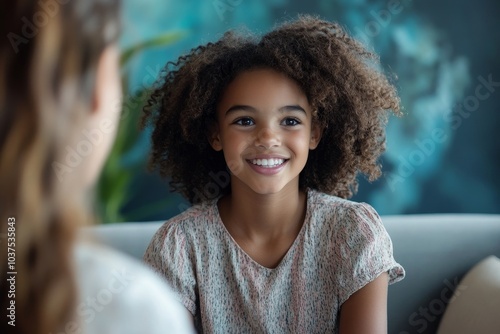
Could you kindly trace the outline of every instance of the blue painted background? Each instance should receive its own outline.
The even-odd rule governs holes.
[[[124,21],[122,47],[130,47],[167,31],[181,33],[179,40],[165,47],[151,48],[134,57],[124,70],[129,77],[128,95],[150,86],[164,64],[199,44],[217,40],[226,29],[246,27],[257,33],[267,32],[278,21],[295,18],[298,13],[319,14],[322,18],[340,21],[350,32],[380,54],[384,68],[398,75],[397,85],[403,102],[405,118],[390,118],[387,131],[387,151],[382,160],[384,176],[372,184],[361,179],[359,193],[352,199],[371,203],[381,214],[454,212],[485,213],[500,213],[500,143],[498,135],[500,128],[500,3],[494,0],[414,1],[317,0],[313,1],[283,0],[187,0],[183,1],[147,0],[129,0],[124,2],[123,15]],[[148,131],[144,131],[121,159],[122,168],[141,163],[144,168],[132,171],[133,177],[127,186],[128,197],[119,210],[124,221],[162,220],[177,214],[186,208],[186,202],[178,195],[169,193],[167,183],[154,174],[145,171],[149,145]]]

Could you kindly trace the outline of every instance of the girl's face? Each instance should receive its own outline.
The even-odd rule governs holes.
[[[286,76],[271,69],[256,69],[243,72],[236,77],[225,90],[217,108],[218,123],[212,132],[211,139],[212,147],[218,151],[222,150],[231,173],[231,179],[233,190],[237,187],[249,188],[259,194],[276,194],[285,188],[298,190],[299,175],[306,163],[310,149],[315,149],[319,142],[321,132],[318,126],[312,125],[312,111],[306,96],[297,83]]]

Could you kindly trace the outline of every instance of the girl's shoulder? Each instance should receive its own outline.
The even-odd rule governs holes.
[[[353,229],[362,229],[366,226],[380,230],[384,230],[383,225],[380,217],[374,208],[369,204],[362,202],[357,202],[341,198],[311,189],[308,193],[308,209],[310,217],[318,223],[321,223],[339,232],[343,230],[347,233],[351,233]]]
[[[342,213],[346,214],[358,211],[366,213],[368,211],[372,214],[374,214],[379,218],[374,208],[370,205],[364,202],[357,202],[332,195],[313,189],[308,189],[308,207],[318,210],[334,211],[338,213]]]
[[[177,222],[177,223],[182,222],[195,222],[199,220],[206,220],[213,211],[217,204],[217,200],[210,200],[195,204],[189,207],[185,206],[179,206],[179,210],[184,210],[177,215],[173,217],[166,221],[166,223]]]
[[[216,206],[217,204],[217,200],[209,200],[189,207],[179,214],[167,220],[160,228],[157,233],[164,236],[167,234],[182,234],[184,235],[194,233],[198,233],[200,229],[205,229],[217,221],[218,215]]]

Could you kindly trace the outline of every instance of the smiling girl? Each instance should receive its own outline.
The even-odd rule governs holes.
[[[394,88],[377,68],[377,57],[347,35],[339,25],[304,15],[297,20],[284,24],[259,39],[228,32],[218,42],[200,46],[167,67],[146,108],[144,121],[153,125],[151,164],[171,179],[172,187],[186,196],[195,206],[166,222],[155,234],[145,254],[145,261],[166,278],[183,304],[191,312],[198,331],[210,333],[387,333],[387,286],[404,278],[404,270],[393,258],[392,243],[375,210],[367,204],[347,200],[357,189],[356,175],[361,172],[374,181],[381,173],[377,160],[385,148],[384,128],[389,111],[399,112],[399,101]],[[200,198],[200,191],[213,182],[214,174],[226,178],[213,197]]]

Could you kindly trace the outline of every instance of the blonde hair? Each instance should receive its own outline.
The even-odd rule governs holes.
[[[53,161],[63,161],[64,149],[75,137],[91,107],[97,62],[105,47],[116,38],[116,33],[103,36],[102,31],[110,31],[110,25],[117,27],[118,6],[117,1],[102,0],[63,2],[21,1],[2,3],[2,36],[6,36],[0,46],[0,214],[2,240],[2,253],[0,261],[1,306],[4,311],[15,300],[15,327],[7,324],[11,319],[3,319],[0,326],[2,333],[49,333],[64,330],[66,325],[73,320],[77,294],[72,262],[74,237],[77,227],[91,220],[85,204],[85,194],[78,190],[77,178],[59,181],[52,167]],[[15,276],[15,298],[10,298],[12,289],[7,280],[11,271],[18,272]],[[6,243],[15,248],[15,265],[8,260]]]

